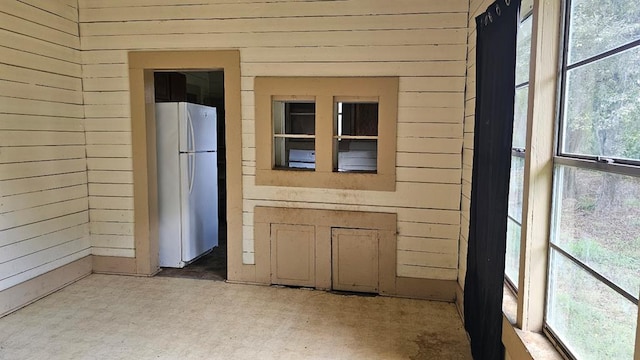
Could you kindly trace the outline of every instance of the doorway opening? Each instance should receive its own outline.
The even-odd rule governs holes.
[[[130,97],[131,105],[131,126],[134,200],[134,234],[135,258],[119,258],[102,265],[114,272],[151,276],[159,272],[158,209],[158,197],[156,155],[156,126],[154,88],[154,71],[196,71],[219,69],[224,71],[226,173],[227,273],[227,281],[242,282],[256,282],[256,264],[243,264],[243,221],[241,97],[240,54],[238,50],[185,50],[181,51],[132,51],[128,53]]]
[[[157,276],[203,279],[223,281],[227,279],[227,213],[225,123],[224,70],[205,71],[155,71],[153,75],[156,109],[158,189],[160,271]],[[186,124],[173,128],[162,125],[167,121]],[[172,148],[178,145],[179,156],[170,151],[166,156],[166,147]],[[178,170],[172,171],[170,163],[178,160]],[[212,127],[206,123],[216,123]],[[175,192],[180,191],[179,197]]]

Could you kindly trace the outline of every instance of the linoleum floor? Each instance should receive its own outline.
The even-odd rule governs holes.
[[[93,274],[14,313],[0,319],[0,359],[295,359],[471,359],[469,344],[459,317],[453,304],[418,300],[383,297],[348,296],[313,290],[233,284],[217,281],[162,277],[144,278]]]

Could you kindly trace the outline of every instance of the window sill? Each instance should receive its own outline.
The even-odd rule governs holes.
[[[502,341],[505,347],[506,352],[510,359],[536,359],[563,360],[564,358],[547,338],[541,333],[520,330],[516,325],[517,307],[517,299],[510,289],[505,285],[503,292],[503,322]]]
[[[256,169],[256,185],[263,186],[304,187],[311,188],[324,188],[350,190],[391,191],[395,191],[396,187],[395,178],[395,174],[366,173],[356,172],[323,172],[316,169],[315,171],[304,171],[288,169]]]

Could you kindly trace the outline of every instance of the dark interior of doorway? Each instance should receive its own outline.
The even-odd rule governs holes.
[[[155,94],[156,102],[180,102],[184,101],[197,104],[215,107],[217,111],[217,134],[218,154],[223,155],[218,157],[218,195],[219,245],[209,252],[183,268],[163,268],[157,276],[203,279],[223,281],[227,279],[227,255],[226,186],[225,129],[224,71],[204,71],[170,72],[154,72]]]

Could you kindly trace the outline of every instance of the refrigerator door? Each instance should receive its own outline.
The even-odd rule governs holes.
[[[218,210],[217,187],[217,152],[200,152],[198,153],[180,153],[180,159],[181,189],[182,227],[182,262],[189,262],[205,252],[218,245]]]
[[[217,151],[216,123],[216,108],[200,105],[188,103],[179,103],[180,121],[180,152]]]

